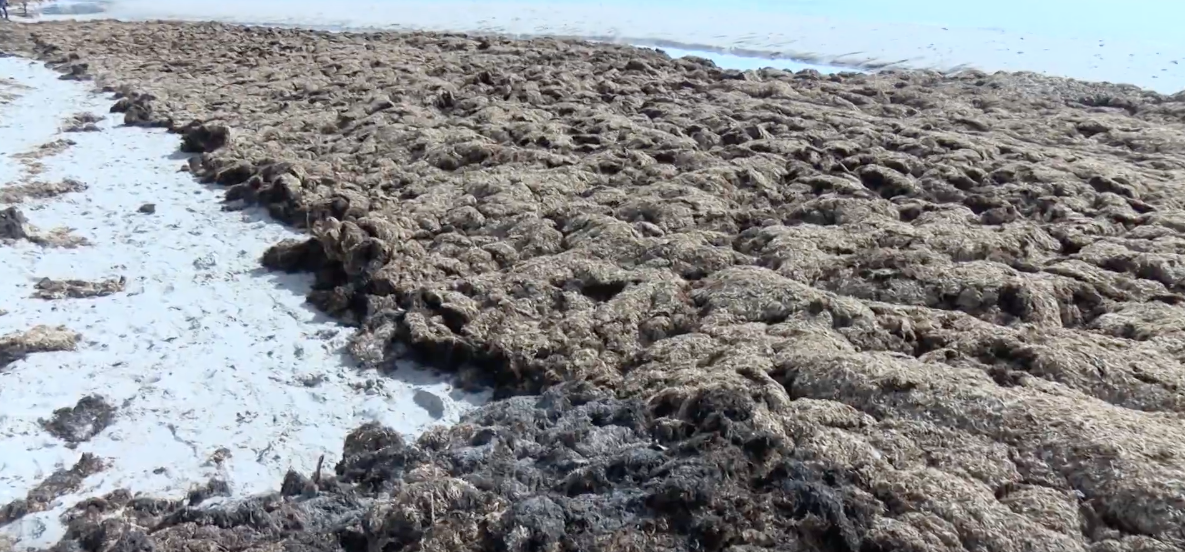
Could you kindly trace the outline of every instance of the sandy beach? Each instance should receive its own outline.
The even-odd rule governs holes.
[[[611,44],[438,33],[344,33],[199,23],[93,21],[16,26],[0,39],[0,51],[48,63],[70,85],[103,90],[107,97],[70,92],[67,112],[92,110],[105,116],[71,148],[167,160],[148,186],[104,180],[100,168],[65,162],[45,179],[93,178],[84,192],[105,203],[104,232],[69,231],[97,244],[127,240],[124,220],[151,221],[136,206],[155,202],[158,218],[179,207],[194,213],[172,220],[212,239],[244,240],[237,287],[210,289],[212,309],[187,313],[196,319],[231,311],[246,364],[306,340],[318,325],[348,325],[341,344],[352,365],[310,360],[303,370],[337,365],[343,403],[357,374],[415,361],[451,375],[434,385],[491,390],[496,400],[478,407],[450,404],[450,423],[427,429],[342,416],[321,433],[290,439],[292,459],[248,464],[273,484],[229,489],[195,469],[188,500],[137,478],[102,480],[113,447],[54,452],[62,470],[40,483],[25,475],[9,498],[85,487],[94,499],[46,502],[63,527],[58,550],[488,550],[1165,551],[1185,549],[1185,264],[1185,101],[1148,90],[1032,74],[904,72],[873,74],[727,70],[706,60]],[[48,265],[9,269],[60,280],[128,277],[128,288],[153,265],[174,286],[203,274],[199,239],[180,256],[117,270],[108,263],[53,264],[43,252],[15,255]],[[113,356],[75,356],[86,338],[57,335],[60,352],[22,351],[0,379],[47,386],[57,371],[100,370]],[[268,279],[294,280],[276,300],[297,311],[296,290],[316,309],[262,338],[241,333],[275,319],[238,310],[235,294]],[[41,322],[87,335],[83,316],[20,306],[22,332]],[[83,214],[50,201],[43,211],[17,206],[44,233]],[[350,431],[322,472],[310,463],[326,435]],[[137,333],[145,348],[175,335],[160,323]],[[221,210],[222,202],[254,206],[257,225]],[[147,241],[186,231],[141,221]],[[267,404],[274,417],[304,409],[303,402]],[[191,348],[228,336],[196,331]],[[63,389],[51,407],[69,406],[78,390]],[[21,87],[49,86],[31,71]],[[148,308],[129,299],[126,320]],[[6,248],[49,247],[24,238]],[[194,424],[229,412],[193,413]],[[52,144],[50,131],[24,145]],[[336,415],[326,407],[309,426]]]
[[[372,420],[414,436],[433,424],[452,423],[483,396],[456,393],[447,380],[409,366],[387,373],[361,371],[340,354],[352,331],[304,305],[312,277],[265,272],[258,261],[268,246],[301,235],[270,220],[263,210],[223,201],[219,189],[197,185],[189,173],[177,171],[190,155],[178,151],[180,139],[163,129],[124,128],[122,114],[110,114],[111,94],[93,94],[93,83],[59,79],[61,74],[25,59],[0,57],[0,218],[14,209],[25,217],[30,236],[17,238],[7,231],[0,246],[0,447],[0,533],[27,547],[45,548],[56,543],[66,530],[57,517],[81,500],[127,487],[162,498],[183,498],[212,479],[226,494],[241,495],[271,491],[289,469],[310,473],[323,458],[332,466],[340,458],[342,438],[353,428]],[[25,504],[32,511],[19,517],[13,506],[52,475],[73,468],[86,453],[103,459],[105,467],[42,504]],[[434,413],[416,404],[417,393],[439,398],[442,410]],[[26,352],[23,343],[59,342],[53,350]]]

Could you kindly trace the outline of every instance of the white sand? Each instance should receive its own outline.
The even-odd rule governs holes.
[[[238,494],[276,489],[289,466],[309,474],[323,453],[331,470],[348,430],[373,419],[415,435],[431,424],[455,422],[460,413],[486,397],[463,396],[429,373],[405,367],[391,377],[359,372],[346,364],[339,351],[350,331],[315,314],[302,300],[309,284],[305,278],[264,273],[257,260],[269,245],[296,234],[256,211],[222,212],[219,193],[177,170],[183,163],[174,134],[122,127],[116,115],[101,123],[102,132],[59,134],[62,118],[82,110],[105,114],[112,101],[89,93],[89,85],[57,80],[57,74],[25,59],[0,59],[0,74],[29,88],[0,90],[21,95],[0,108],[0,187],[20,181],[25,167],[10,156],[62,137],[74,140],[77,145],[47,160],[42,180],[77,179],[90,186],[87,191],[19,205],[33,224],[45,229],[68,225],[95,245],[77,249],[46,249],[27,243],[0,247],[0,310],[0,334],[24,330],[36,324],[65,325],[85,337],[76,352],[36,353],[0,371],[0,505],[20,497],[56,469],[70,466],[86,451],[110,460],[111,468],[87,479],[81,493],[64,497],[53,509],[0,529],[0,536],[19,537],[21,547],[50,545],[62,534],[56,516],[81,498],[121,488],[176,498],[214,474],[226,479]],[[119,409],[115,424],[74,451],[46,432],[37,421],[89,394],[100,394]],[[29,298],[38,277],[94,279],[122,275],[128,279],[128,291],[103,298],[49,301]],[[445,399],[444,419],[435,420],[411,399],[420,387]],[[207,460],[221,446],[232,452],[221,468]],[[144,203],[155,203],[156,214],[138,213]]]
[[[818,63],[839,62],[865,67],[886,64],[947,70],[967,66],[988,70],[1028,70],[1083,79],[1130,83],[1169,94],[1185,89],[1185,43],[1176,27],[1185,15],[1185,3],[1148,0],[1131,0],[1121,5],[1099,0],[1004,0],[988,3],[955,3],[939,0],[856,0],[747,2],[626,2],[622,0],[515,0],[346,0],[334,3],[315,0],[108,0],[111,2],[72,1],[108,10],[103,16],[131,20],[160,18],[310,26],[325,28],[393,28],[493,32],[524,35],[552,34],[721,53],[797,58]]]

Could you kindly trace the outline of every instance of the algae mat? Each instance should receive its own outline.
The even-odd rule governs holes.
[[[118,91],[128,124],[166,126],[184,135],[185,150],[203,153],[187,169],[311,232],[309,240],[279,243],[262,260],[273,269],[314,271],[319,282],[309,301],[358,327],[350,352],[371,367],[413,354],[509,396],[411,444],[380,426],[361,427],[347,439],[335,474],[289,475],[280,493],[210,510],[115,495],[77,511],[71,538],[89,549],[561,550],[1179,550],[1185,543],[1184,265],[1185,99],[1123,87],[1020,74],[889,73],[874,75],[728,71],[694,57],[675,60],[655,51],[571,41],[432,34],[351,34],[199,24],[94,22],[29,25],[0,40],[6,50],[39,56],[67,74]]]

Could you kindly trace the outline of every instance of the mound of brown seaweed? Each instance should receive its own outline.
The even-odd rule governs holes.
[[[76,80],[95,78],[118,93],[127,124],[168,127],[181,135],[195,176],[227,186],[227,199],[255,202],[310,233],[309,240],[277,244],[262,261],[273,269],[316,272],[312,303],[360,328],[350,350],[370,367],[410,353],[509,396],[411,444],[382,427],[364,426],[349,436],[334,476],[290,474],[280,494],[210,506],[114,495],[76,507],[64,551],[312,550],[381,551],[506,550],[1164,551],[1185,549],[1185,263],[1185,100],[1126,87],[1020,74],[906,72],[869,75],[723,70],[704,60],[612,45],[439,34],[333,33],[206,24],[85,22],[25,25],[0,40],[2,49],[38,56]]]

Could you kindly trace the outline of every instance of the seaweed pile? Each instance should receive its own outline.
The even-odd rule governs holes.
[[[262,259],[270,269],[316,273],[312,304],[358,327],[350,352],[367,366],[381,368],[404,354],[450,369],[472,385],[494,385],[502,399],[410,444],[388,429],[366,425],[349,435],[333,475],[290,473],[277,494],[227,502],[165,501],[116,493],[76,507],[62,551],[223,550],[495,550],[1162,551],[1185,549],[1185,97],[1028,74],[891,72],[874,75],[722,70],[706,60],[614,45],[425,33],[334,33],[215,24],[66,22],[22,26],[0,40],[0,49],[40,57],[69,77],[115,92],[127,125],[166,127],[181,135],[195,177],[226,186],[226,199],[258,203],[311,237],[277,244]]]

